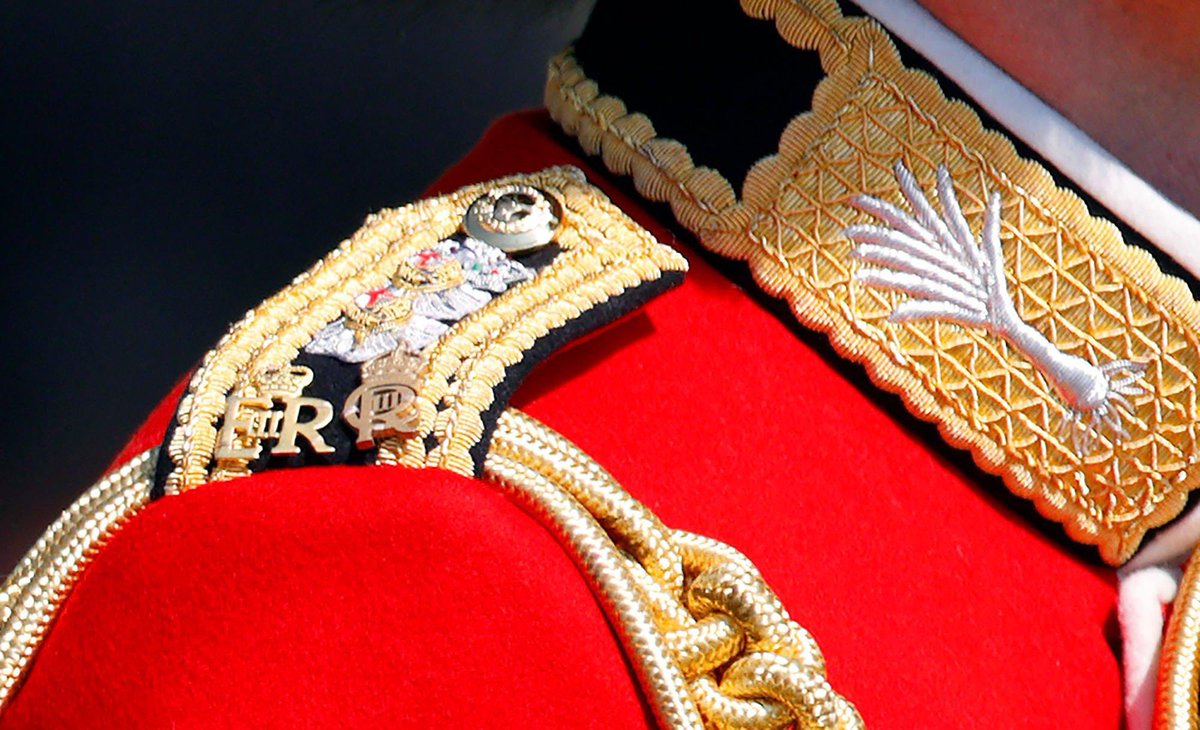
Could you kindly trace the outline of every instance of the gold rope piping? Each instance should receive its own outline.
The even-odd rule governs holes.
[[[528,416],[510,408],[500,416],[484,466],[484,477],[517,496],[554,531],[584,569],[618,628],[645,690],[664,727],[777,728],[794,723],[801,728],[862,728],[858,712],[827,683],[823,658],[812,637],[791,618],[751,563],[733,548],[710,539],[665,528],[655,516],[620,487],[610,475],[565,438]]]
[[[493,454],[485,461],[487,478],[519,497],[556,535],[578,561],[594,591],[601,597],[607,613],[614,618],[627,653],[634,661],[640,682],[649,694],[658,719],[665,728],[702,728],[703,724],[698,711],[687,695],[685,679],[673,661],[663,636],[657,631],[649,609],[636,593],[623,555],[590,513],[561,488],[533,470],[504,456]]]
[[[647,116],[629,111],[617,97],[603,96],[594,81],[588,80],[568,49],[550,63],[545,99],[550,115],[591,154],[599,154],[612,173],[630,175],[639,193],[652,200],[669,203],[677,220],[694,233],[706,248],[728,257],[748,261],[756,280],[769,294],[786,299],[800,322],[827,333],[841,354],[864,364],[877,384],[900,394],[911,411],[923,419],[937,422],[943,437],[954,446],[969,449],[982,469],[1002,475],[1012,492],[1033,501],[1043,514],[1062,523],[1073,540],[1098,545],[1105,560],[1118,565],[1134,553],[1145,530],[1166,523],[1184,507],[1188,491],[1200,483],[1200,470],[1180,468],[1143,489],[1135,516],[1107,517],[1079,486],[1032,463],[1010,459],[1002,446],[974,426],[971,415],[939,401],[916,374],[887,357],[872,357],[853,324],[825,308],[768,242],[752,236],[757,210],[769,210],[782,181],[805,152],[808,140],[835,125],[840,100],[855,89],[866,67],[876,81],[901,77],[937,122],[958,130],[981,153],[976,161],[994,177],[1036,193],[1040,214],[1071,220],[1073,234],[1087,239],[1094,253],[1109,265],[1118,281],[1142,282],[1147,309],[1179,324],[1190,337],[1200,330],[1200,313],[1182,281],[1162,275],[1149,253],[1124,244],[1112,223],[1090,216],[1077,194],[1056,186],[1048,172],[1035,162],[1021,159],[1005,136],[984,130],[978,117],[967,105],[947,100],[930,75],[905,68],[887,32],[871,19],[842,17],[835,0],[743,0],[744,11],[757,18],[774,20],[782,37],[798,48],[818,51],[828,77],[816,88],[811,111],[794,118],[782,136],[778,155],[759,162],[748,175],[740,201],[729,182],[714,169],[696,167],[683,144],[659,137]],[[1155,463],[1129,471],[1130,475],[1157,474]],[[849,51],[855,46],[870,48],[865,61]],[[1196,410],[1186,393],[1178,408]]]
[[[1157,726],[1167,730],[1197,730],[1200,726],[1200,707],[1197,700],[1200,695],[1200,561],[1194,553],[1185,571],[1173,608],[1163,648],[1157,693]]]
[[[148,500],[158,448],[153,448],[138,455],[91,487],[48,528],[0,587],[0,713],[17,687],[59,608],[83,571],[108,537],[145,505]]]

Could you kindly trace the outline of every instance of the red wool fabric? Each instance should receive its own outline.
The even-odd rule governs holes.
[[[560,136],[542,112],[505,117],[436,186],[436,191],[556,164],[577,164],[629,214],[692,261],[687,281],[626,320],[540,364],[513,402],[579,444],[670,525],[724,540],[753,559],[796,619],[814,633],[826,655],[832,684],[855,703],[871,728],[1119,728],[1120,684],[1112,637],[1115,582],[1112,571],[1074,555],[988,492],[996,481],[954,465],[918,436],[911,419],[884,411],[885,399],[862,390],[846,377],[856,367],[830,357],[730,283],[647,207],[625,195]],[[442,472],[373,467],[331,467],[271,472],[205,487],[152,504],[107,543],[72,593],[0,725],[5,727],[164,726],[293,726],[644,727],[653,722],[615,636],[581,575],[544,527],[487,484]]]

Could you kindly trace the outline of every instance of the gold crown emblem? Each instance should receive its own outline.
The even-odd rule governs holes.
[[[406,351],[402,348],[397,348],[389,353],[376,358],[363,364],[361,371],[363,383],[371,385],[383,380],[391,381],[402,380],[415,382],[417,374],[421,365],[421,358]]]
[[[314,375],[312,370],[305,366],[290,366],[283,368],[266,371],[258,374],[253,381],[257,389],[264,397],[277,398],[298,397],[309,384],[313,381]]]
[[[460,262],[456,259],[441,257],[434,266],[428,266],[408,260],[401,263],[392,277],[393,285],[415,291],[441,291],[461,285],[466,279]]]
[[[400,326],[410,318],[412,311],[412,302],[407,296],[397,296],[368,309],[351,304],[345,311],[344,325],[354,333],[356,343],[361,344],[365,337],[378,330]]]
[[[371,448],[386,438],[406,436],[416,432],[419,426],[419,412],[416,407],[417,389],[417,371],[421,362],[419,357],[398,349],[362,365],[362,384],[349,395],[343,409],[343,418],[356,432],[355,442],[358,448]]]

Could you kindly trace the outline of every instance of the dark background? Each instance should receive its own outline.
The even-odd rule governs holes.
[[[490,120],[508,110],[539,105],[546,60],[580,32],[589,0],[482,2],[208,2],[202,4],[41,0],[0,4],[0,239],[5,253],[0,290],[4,329],[0,392],[0,576],[9,570],[43,529],[96,478],[149,410],[235,320],[354,231],[369,211],[409,201],[471,146]]]

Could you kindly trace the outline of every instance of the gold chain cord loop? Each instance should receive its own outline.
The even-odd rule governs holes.
[[[484,477],[512,494],[550,525],[579,562],[616,623],[662,725],[669,728],[717,727],[723,730],[785,727],[846,729],[864,727],[856,709],[828,685],[823,658],[812,636],[794,621],[748,559],[726,544],[683,531],[670,530],[582,451],[547,426],[511,408],[500,416],[484,466]]]

